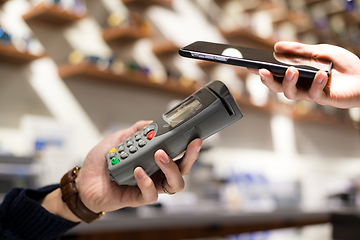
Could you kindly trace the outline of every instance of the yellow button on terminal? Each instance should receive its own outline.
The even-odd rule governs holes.
[[[112,148],[109,152],[110,155],[111,153],[116,152],[116,149],[114,148]]]

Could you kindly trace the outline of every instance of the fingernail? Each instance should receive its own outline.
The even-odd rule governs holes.
[[[203,146],[201,146],[197,148],[196,151],[198,153],[199,153],[202,147]]]
[[[160,161],[165,164],[169,163],[169,161],[170,161],[168,157],[164,158],[165,157],[160,157]]]
[[[286,75],[286,80],[291,81],[294,79],[295,73],[291,70],[290,69]]]
[[[145,171],[139,167],[138,166],[135,170],[138,178],[141,179],[145,177],[146,175]]]
[[[325,76],[324,75],[320,75],[316,80],[316,81],[318,84],[322,84],[325,80]]]

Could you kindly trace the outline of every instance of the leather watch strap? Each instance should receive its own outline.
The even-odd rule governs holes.
[[[66,203],[68,207],[76,216],[82,220],[87,223],[90,223],[98,219],[103,215],[104,215],[104,212],[96,213],[87,208],[83,203],[80,198],[76,187],[75,180],[77,176],[80,169],[79,167],[75,167],[63,176],[60,182],[60,186],[62,194],[62,200]]]

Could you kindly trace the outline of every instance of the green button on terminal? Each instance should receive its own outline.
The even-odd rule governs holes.
[[[118,164],[120,161],[118,158],[114,157],[112,158],[111,159],[111,164],[114,165]]]

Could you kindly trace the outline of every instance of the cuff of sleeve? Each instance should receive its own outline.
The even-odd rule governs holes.
[[[9,207],[6,225],[3,230],[6,229],[12,233],[16,233],[16,239],[34,239],[38,240],[43,239],[57,239],[68,230],[76,226],[78,223],[71,222],[64,219],[49,212],[37,202],[39,200],[59,187],[59,185],[53,185],[37,190],[26,189],[21,191],[13,201]]]

